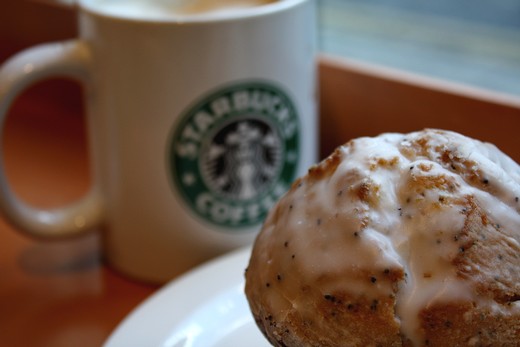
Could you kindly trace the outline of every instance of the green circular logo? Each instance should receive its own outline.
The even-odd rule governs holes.
[[[169,148],[169,167],[173,184],[191,210],[205,221],[217,226],[234,229],[251,226],[261,223],[272,206],[287,190],[295,178],[299,155],[299,136],[300,130],[299,119],[294,105],[288,96],[279,88],[267,83],[249,82],[224,87],[206,96],[183,114],[175,126]]]

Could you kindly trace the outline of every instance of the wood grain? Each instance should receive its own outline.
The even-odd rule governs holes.
[[[338,146],[352,138],[363,136],[373,136],[383,132],[408,132],[428,128],[437,128],[456,131],[471,137],[494,143],[518,162],[520,158],[520,98],[495,93],[470,87],[427,78],[403,72],[337,58],[322,56],[320,67],[320,82],[321,116],[320,131],[322,142],[321,155],[325,156]]]

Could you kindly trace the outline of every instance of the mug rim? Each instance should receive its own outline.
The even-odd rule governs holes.
[[[174,14],[162,17],[155,17],[152,15],[144,16],[124,15],[103,10],[101,5],[91,4],[96,0],[78,0],[78,7],[83,11],[91,14],[109,19],[122,21],[157,24],[198,24],[222,22],[236,21],[258,17],[261,17],[276,13],[283,12],[299,5],[314,0],[279,0],[275,2],[253,7],[230,13],[204,13],[189,15],[176,15]]]

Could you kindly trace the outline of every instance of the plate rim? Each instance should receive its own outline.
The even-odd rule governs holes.
[[[132,346],[141,346],[143,342],[150,346],[162,344],[175,328],[189,313],[201,306],[201,302],[209,300],[216,292],[239,285],[244,281],[244,272],[247,266],[251,252],[251,246],[246,246],[217,257],[194,268],[167,283],[136,306],[114,329],[104,343],[102,347],[129,347],[128,340],[132,341]],[[143,326],[150,325],[144,321],[152,315],[163,317],[159,312],[170,313],[167,320],[163,318],[163,322],[155,321],[153,329],[143,329]],[[165,301],[170,301],[171,307],[176,306],[174,315],[164,304]],[[230,267],[238,271],[215,271],[230,268]],[[189,296],[183,296],[186,292],[190,292]],[[242,269],[238,268],[239,264],[243,265]],[[216,276],[219,276],[218,280],[213,280]],[[198,283],[207,284],[197,286]]]

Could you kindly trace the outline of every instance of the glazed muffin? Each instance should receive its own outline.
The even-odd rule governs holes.
[[[272,210],[255,242],[246,275],[246,295],[256,323],[273,346],[520,346],[520,167],[494,146],[449,131],[426,130],[409,134],[392,133],[351,140],[297,181]]]

